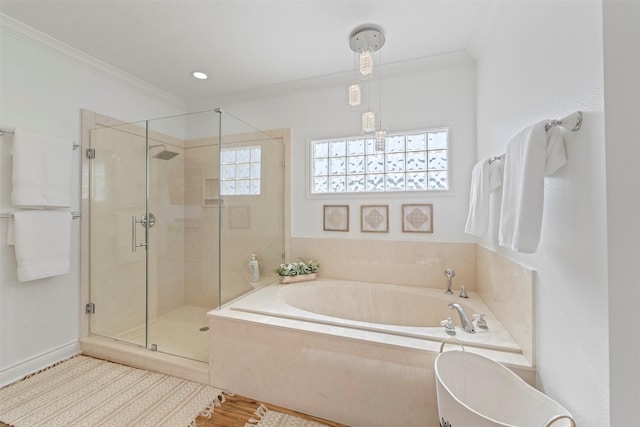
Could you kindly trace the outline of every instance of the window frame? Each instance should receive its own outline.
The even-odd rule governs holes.
[[[219,165],[220,169],[219,180],[219,191],[221,197],[231,197],[235,198],[242,197],[251,197],[253,198],[262,196],[264,191],[263,184],[263,172],[264,156],[262,144],[248,144],[246,145],[242,145],[226,147],[221,147],[220,152]],[[222,170],[223,166],[232,164],[236,166],[239,164],[236,160],[234,163],[222,163],[222,151],[238,151],[244,149],[249,149],[250,151],[255,148],[260,149],[260,158],[259,163],[260,169],[260,175],[258,179],[251,178],[251,174],[247,181],[258,181],[258,194],[247,193],[239,194],[238,193],[232,194],[223,194],[223,186],[225,181],[235,181],[237,186],[237,177],[232,180],[226,180],[222,178],[223,175]],[[249,162],[239,163],[242,164],[248,164],[251,170],[251,164],[259,162],[251,162],[251,157]]]
[[[314,159],[314,144],[318,142],[348,141],[361,139],[365,140],[365,156],[372,154],[366,149],[367,140],[371,140],[375,137],[369,134],[337,137],[313,137],[307,139],[307,194],[310,198],[371,197],[409,197],[413,195],[427,193],[431,196],[450,194],[452,190],[451,181],[451,125],[437,125],[403,131],[391,132],[386,137],[414,135],[423,133],[427,135],[427,145],[424,151],[427,155],[427,168],[423,171],[427,173],[427,186],[428,184],[428,151],[446,150],[446,169],[442,169],[446,174],[447,188],[429,188],[414,190],[407,190],[389,191],[385,189],[378,191],[363,191],[351,192],[347,191],[341,192],[314,192]],[[428,133],[446,132],[445,148],[428,149]],[[385,150],[383,163],[384,167],[383,175],[387,175],[387,155],[394,153]],[[403,151],[397,153],[412,153],[405,146]],[[406,178],[407,171],[405,167],[404,172]],[[346,171],[344,177],[350,176]],[[367,174],[365,170],[365,186]],[[331,160],[331,155],[326,158]],[[330,177],[330,172],[325,176]]]

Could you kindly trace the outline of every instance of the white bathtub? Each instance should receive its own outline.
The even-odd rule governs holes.
[[[366,331],[374,331],[399,336],[411,337],[440,342],[447,336],[439,322],[451,316],[457,330],[456,337],[465,345],[517,353],[521,352],[520,348],[485,304],[474,292],[469,292],[470,298],[464,300],[456,295],[446,294],[440,289],[324,279],[291,285],[273,285],[240,300],[228,308],[233,310],[351,328]],[[484,313],[489,326],[488,330],[476,328],[476,334],[469,334],[460,329],[460,318],[456,311],[447,306],[452,302],[460,303],[470,317],[475,313]]]
[[[534,373],[519,347],[475,292],[469,292],[469,300],[445,294],[444,290],[336,280],[318,280],[293,285],[269,285],[223,308],[209,313],[212,342],[210,354],[210,383],[233,392],[354,426],[439,426],[433,365],[442,339],[448,336],[439,322],[450,316],[456,325],[460,325],[458,314],[447,306],[451,302],[460,303],[469,314],[484,313],[490,328],[470,335],[457,327],[457,337],[467,349],[507,364],[529,381],[533,381]]]

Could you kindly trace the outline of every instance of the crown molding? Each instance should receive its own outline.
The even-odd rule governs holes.
[[[9,36],[27,43],[58,58],[107,79],[119,82],[124,85],[144,92],[171,104],[178,108],[184,109],[186,104],[185,100],[148,83],[143,80],[121,70],[83,52],[4,14],[0,13],[0,31],[3,36]]]
[[[214,96],[189,100],[187,105],[189,112],[204,108],[216,107],[274,97],[285,96],[297,93],[345,85],[353,79],[353,70],[341,72],[305,79],[293,81],[262,87],[222,94]],[[452,52],[393,63],[387,63],[380,66],[380,72],[384,79],[433,71],[444,68],[462,65],[474,65],[475,61],[466,50]]]
[[[353,77],[353,70],[245,90],[203,98],[186,100],[150,84],[109,64],[87,54],[29,26],[7,15],[0,13],[0,33],[18,39],[74,65],[107,79],[119,82],[134,89],[147,93],[178,108],[186,110],[188,106],[228,105],[237,103],[286,95],[342,85]],[[471,64],[475,61],[466,50],[380,65],[382,74],[387,78],[431,71],[442,68],[464,64]]]

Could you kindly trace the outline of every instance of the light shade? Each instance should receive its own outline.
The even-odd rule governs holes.
[[[380,151],[384,152],[386,149],[386,141],[387,133],[386,129],[382,129],[375,131],[375,147],[376,151]]]
[[[358,106],[360,105],[362,100],[362,96],[361,87],[359,83],[354,83],[350,85],[349,84],[348,93],[348,101],[350,106]]]
[[[195,77],[197,79],[203,80],[208,78],[207,74],[203,72],[198,71],[194,71],[192,74],[194,78]]]
[[[373,73],[373,56],[371,50],[366,50],[361,52],[359,56],[359,68],[360,72],[363,77],[370,77]]]
[[[362,132],[365,133],[371,133],[375,131],[375,113],[370,111],[368,111],[362,114]]]

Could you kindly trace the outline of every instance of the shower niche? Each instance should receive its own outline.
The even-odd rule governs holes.
[[[94,312],[88,315],[87,335],[104,337],[118,342],[208,363],[207,312],[277,279],[270,266],[279,264],[285,251],[285,170],[282,166],[288,134],[284,131],[263,132],[220,109],[132,123],[124,123],[93,112],[83,111],[83,148],[91,150],[92,155],[83,160],[83,281],[84,293]],[[250,282],[247,265],[252,253],[258,254],[262,270],[260,283]]]
[[[202,207],[217,207],[218,203],[222,203],[224,201],[220,199],[219,178],[203,178],[202,186],[203,190],[202,195]]]

